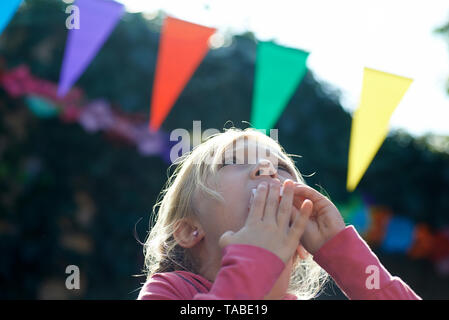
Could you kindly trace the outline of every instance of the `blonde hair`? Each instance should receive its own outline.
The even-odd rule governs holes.
[[[211,186],[206,183],[207,179],[214,176],[223,160],[223,155],[229,146],[234,145],[239,139],[255,139],[276,152],[277,157],[287,164],[297,181],[305,183],[299,171],[292,160],[279,143],[261,132],[251,128],[244,129],[230,128],[223,132],[211,136],[205,141],[180,157],[173,165],[176,165],[175,171],[168,179],[153,208],[152,220],[150,222],[150,231],[144,244],[145,267],[144,271],[149,279],[155,273],[183,270],[192,272],[196,272],[196,267],[188,249],[183,248],[177,244],[173,236],[179,221],[186,218],[193,218],[195,214],[193,199],[196,192],[203,192],[219,201],[223,201],[221,195]],[[295,295],[300,299],[309,299],[318,295],[327,279],[327,273],[309,256],[305,259],[296,259],[291,276],[289,285],[288,292]]]

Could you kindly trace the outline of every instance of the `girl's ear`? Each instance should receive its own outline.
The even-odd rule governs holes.
[[[188,219],[182,219],[178,222],[173,235],[175,240],[181,247],[186,248],[190,248],[196,245],[204,236],[204,234],[199,224]]]

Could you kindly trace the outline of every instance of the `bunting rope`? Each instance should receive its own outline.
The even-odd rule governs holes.
[[[86,103],[83,93],[80,89],[74,88],[62,98],[58,96],[58,86],[51,82],[31,75],[27,66],[22,65],[0,75],[0,83],[10,96],[16,98],[23,97],[29,109],[39,118],[46,118],[53,117],[58,115],[63,122],[69,123],[78,122],[88,133],[102,132],[136,146],[140,154],[147,156],[159,156],[167,162],[171,163],[169,155],[171,146],[168,134],[160,130],[149,133],[146,120],[136,120],[129,116],[123,115],[112,109],[109,103],[104,100],[95,100]]]

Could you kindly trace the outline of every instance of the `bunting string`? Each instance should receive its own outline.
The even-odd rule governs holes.
[[[171,163],[169,156],[171,145],[168,134],[160,130],[153,132],[148,131],[146,120],[134,120],[131,116],[123,115],[111,108],[110,104],[104,100],[96,100],[85,102],[84,94],[79,88],[73,88],[62,98],[58,96],[58,86],[54,83],[31,75],[27,66],[23,65],[1,74],[0,79],[0,84],[10,96],[17,98],[22,97],[32,113],[39,118],[47,118],[58,116],[63,122],[70,123],[78,122],[88,133],[103,132],[110,136],[136,146],[138,151],[145,156],[161,156],[167,163]]]

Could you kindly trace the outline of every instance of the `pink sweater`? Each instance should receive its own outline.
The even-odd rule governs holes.
[[[138,300],[212,300],[220,299],[233,300],[243,300],[262,299],[271,289],[284,269],[285,265],[279,257],[267,250],[256,246],[237,244],[225,246],[221,267],[213,283],[198,275],[189,272],[179,271],[155,274],[143,286],[138,296]],[[391,276],[352,225],[347,227],[323,245],[313,258],[332,278],[349,299],[373,299],[396,300],[421,299],[400,278]],[[285,294],[284,299],[289,300],[296,299],[295,295]],[[379,281],[371,281],[376,273]]]

